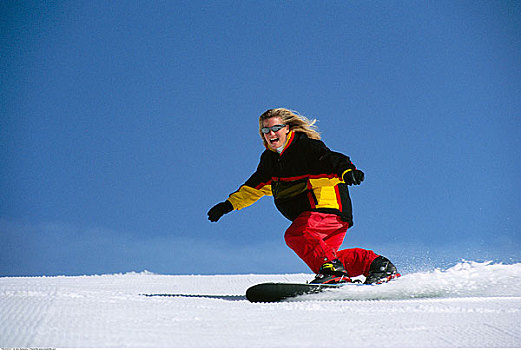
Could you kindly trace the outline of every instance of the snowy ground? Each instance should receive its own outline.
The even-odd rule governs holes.
[[[444,271],[433,271],[410,274],[388,284],[377,286],[351,286],[314,296],[300,297],[288,302],[267,304],[251,303],[244,299],[244,291],[252,284],[269,281],[302,282],[313,277],[306,274],[281,275],[181,276],[157,275],[146,272],[112,275],[65,277],[0,277],[0,346],[5,347],[521,347],[521,264],[506,265],[465,262]],[[145,296],[145,294],[165,294],[177,294],[173,297]]]

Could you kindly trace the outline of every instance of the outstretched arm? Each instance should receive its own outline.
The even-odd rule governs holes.
[[[264,156],[261,156],[261,160],[255,172],[250,177],[238,190],[231,194],[227,200],[212,207],[208,213],[208,217],[210,221],[215,222],[219,220],[223,215],[235,210],[239,210],[251,205],[265,195],[271,195],[271,174],[268,157]]]

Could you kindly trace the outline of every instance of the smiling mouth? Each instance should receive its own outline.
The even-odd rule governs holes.
[[[277,143],[279,140],[279,138],[273,138],[275,139],[271,139],[268,141],[272,144]]]

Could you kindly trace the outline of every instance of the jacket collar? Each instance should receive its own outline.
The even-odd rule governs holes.
[[[294,132],[290,130],[287,136],[285,145],[279,155],[280,157],[292,143],[295,137],[295,133]],[[267,149],[273,152],[278,153],[276,149],[270,148],[272,147],[267,146]]]

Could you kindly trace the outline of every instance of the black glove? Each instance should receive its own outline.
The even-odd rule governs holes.
[[[361,170],[355,169],[352,170],[347,172],[346,172],[343,178],[344,182],[348,185],[360,185],[364,180],[364,174]]]
[[[227,199],[226,201],[219,203],[210,209],[207,214],[208,215],[208,219],[212,222],[217,222],[223,215],[228,213],[232,211],[233,209],[233,205]]]

